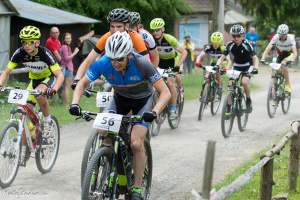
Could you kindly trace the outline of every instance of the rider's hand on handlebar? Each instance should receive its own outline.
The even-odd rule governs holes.
[[[181,71],[180,70],[180,66],[177,66],[177,65],[173,67],[172,70],[172,71],[177,72]]]
[[[75,89],[77,85],[80,80],[76,79],[74,79],[71,85],[71,88],[74,90]]]
[[[256,68],[255,67],[251,73],[254,74],[258,74],[258,69]]]
[[[158,117],[157,116],[157,115],[155,111],[147,111],[143,113],[143,120],[146,122],[151,122]]]
[[[57,92],[55,89],[51,88],[47,88],[46,94],[49,98],[50,97],[54,96]]]
[[[69,109],[69,113],[72,115],[77,116],[81,116],[82,115],[81,111],[81,107],[77,104],[71,104]]]
[[[266,65],[267,63],[265,59],[261,59],[260,61],[261,63]]]

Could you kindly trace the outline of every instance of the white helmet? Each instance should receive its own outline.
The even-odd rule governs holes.
[[[105,46],[105,52],[108,57],[112,59],[121,58],[126,56],[132,52],[133,50],[133,45],[130,37],[128,33],[126,32],[120,32],[118,31],[116,32],[108,38],[108,39]]]
[[[277,34],[281,35],[285,35],[288,34],[289,30],[289,28],[286,24],[283,24],[279,25],[277,30]]]

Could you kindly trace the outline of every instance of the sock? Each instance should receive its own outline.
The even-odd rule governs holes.
[[[44,118],[44,122],[49,123],[51,122],[51,115],[46,116],[48,117],[45,116]]]
[[[133,186],[135,187],[131,187],[133,188],[131,189],[132,193],[141,193],[141,187]]]
[[[168,108],[169,108],[169,111],[176,111],[176,104],[170,104]]]

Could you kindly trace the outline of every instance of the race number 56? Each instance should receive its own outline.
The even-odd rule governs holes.
[[[10,103],[24,105],[27,103],[28,95],[29,97],[29,92],[27,90],[15,89],[13,90],[11,90],[8,97],[8,103]]]
[[[123,116],[118,114],[108,113],[98,113],[93,125],[94,128],[97,129],[105,130],[115,132],[119,132],[121,124],[122,118]]]
[[[97,93],[96,102],[96,106],[102,108],[104,108],[108,106],[113,97],[113,96],[112,92],[99,92]]]

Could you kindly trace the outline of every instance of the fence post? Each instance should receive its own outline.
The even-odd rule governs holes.
[[[271,158],[262,168],[261,172],[260,187],[260,200],[271,200],[272,198],[272,194],[273,176],[273,159],[275,158]]]
[[[205,199],[209,199],[210,198],[210,194],[212,181],[214,164],[215,150],[215,146],[216,142],[214,141],[209,140],[207,146],[206,153],[205,166],[203,180],[202,188],[202,192],[201,196]]]
[[[291,138],[290,153],[289,162],[288,175],[289,189],[293,191],[296,191],[297,185],[297,179],[299,172],[299,158],[300,144],[299,127],[298,128],[298,133]]]

